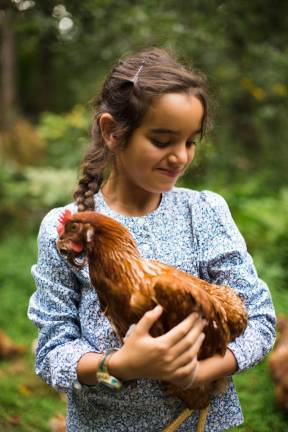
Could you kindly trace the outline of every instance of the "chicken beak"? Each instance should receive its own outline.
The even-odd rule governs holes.
[[[59,253],[63,255],[67,255],[69,251],[68,247],[67,246],[63,240],[59,239],[56,242],[56,246]]]
[[[56,244],[57,244],[57,248],[60,253],[64,255],[67,255],[69,252],[75,254],[75,255],[80,254],[83,252],[84,248],[82,243],[81,242],[77,242],[70,240],[63,240],[59,239]]]

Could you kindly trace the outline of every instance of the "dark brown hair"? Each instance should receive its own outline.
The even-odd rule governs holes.
[[[185,93],[190,92],[201,100],[204,111],[201,127],[201,138],[210,124],[209,108],[205,80],[201,74],[192,70],[177,62],[166,50],[154,48],[121,59],[108,75],[98,96],[94,101],[95,114],[92,129],[92,142],[84,158],[82,165],[83,173],[74,195],[79,211],[94,210],[94,194],[98,192],[112,165],[115,151],[111,152],[105,144],[99,125],[99,119],[104,112],[109,113],[113,116],[116,125],[113,134],[117,141],[117,147],[116,152],[124,148],[130,136],[139,125],[148,108],[156,98],[168,93]]]

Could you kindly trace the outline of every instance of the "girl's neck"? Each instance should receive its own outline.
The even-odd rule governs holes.
[[[115,177],[110,176],[101,189],[104,198],[106,203],[113,211],[126,216],[143,216],[156,210],[160,204],[161,200],[161,194],[148,192],[140,188],[135,188],[135,185],[132,186],[125,183],[121,182]]]

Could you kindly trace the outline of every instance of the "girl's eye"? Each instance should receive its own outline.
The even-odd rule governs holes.
[[[165,148],[174,143],[171,141],[162,141],[155,139],[151,139],[152,144],[159,148]],[[197,144],[199,140],[197,138],[193,138],[195,139],[189,140],[186,142],[186,146],[187,148],[191,148],[193,145],[197,145]]]
[[[152,144],[159,148],[163,148],[167,147],[172,143],[169,141],[161,141],[154,139],[151,140]]]
[[[200,134],[198,134],[196,135],[191,139],[186,142],[187,147],[192,147],[193,145],[197,146],[200,142],[201,141],[201,137]]]
[[[190,140],[186,142],[186,146],[189,148],[193,147],[192,146],[197,144],[197,141],[195,140]]]

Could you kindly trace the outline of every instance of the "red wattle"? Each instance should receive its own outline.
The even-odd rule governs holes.
[[[72,250],[77,253],[79,253],[83,251],[83,244],[81,243],[70,241],[70,246],[71,250]]]

